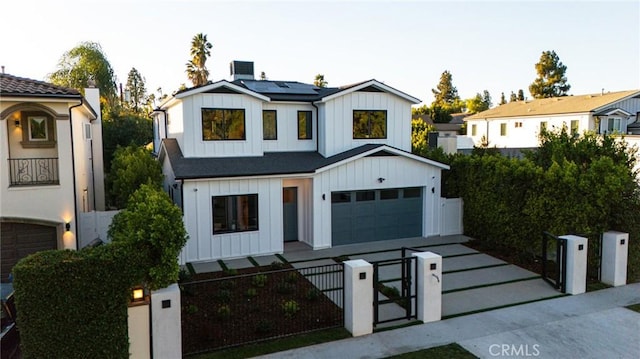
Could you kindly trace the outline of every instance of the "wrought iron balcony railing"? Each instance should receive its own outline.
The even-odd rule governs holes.
[[[9,159],[9,164],[10,186],[23,186],[46,185],[50,185],[59,184],[59,173],[58,158],[21,158],[17,159]]]

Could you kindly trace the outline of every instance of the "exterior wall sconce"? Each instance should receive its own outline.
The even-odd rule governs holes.
[[[66,222],[68,223],[65,223],[65,229],[66,231],[70,231],[71,227],[70,222]]]
[[[322,194],[322,200],[325,200],[326,199],[326,195],[324,194]]]
[[[381,177],[376,180],[380,183],[381,183],[385,181],[386,179]]]
[[[16,128],[20,128],[21,126],[21,121],[18,119],[17,118],[14,122],[14,124]]]

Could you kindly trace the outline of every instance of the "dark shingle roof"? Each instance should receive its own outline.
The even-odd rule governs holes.
[[[268,97],[272,100],[279,101],[295,101],[308,102],[317,101],[324,97],[343,90],[341,88],[325,87],[318,87],[312,84],[301,83],[294,81],[281,81],[259,80],[234,80],[232,83],[256,92]]]
[[[7,74],[0,74],[0,95],[5,96],[38,97],[51,97],[78,98],[82,96],[77,90],[55,85],[45,82],[31,79],[18,77]]]
[[[250,157],[193,158],[184,158],[176,139],[164,139],[163,143],[170,160],[176,179],[189,179],[212,178],[290,174],[313,173],[318,169],[382,146],[381,144],[367,144],[331,157],[325,158],[317,152],[276,152],[264,153],[264,156]]]

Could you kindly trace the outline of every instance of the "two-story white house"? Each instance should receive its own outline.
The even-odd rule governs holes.
[[[189,238],[180,258],[181,263],[256,255],[282,253],[286,241],[301,241],[316,249],[345,244],[396,238],[438,235],[440,231],[440,189],[441,171],[449,166],[411,154],[411,105],[421,101],[374,79],[340,88],[322,88],[298,82],[254,80],[252,62],[232,62],[233,81],[224,80],[178,92],[154,112],[154,145],[165,176],[165,187],[176,203],[182,207]]]
[[[1,280],[5,283],[12,268],[18,260],[36,251],[50,249],[78,249],[79,214],[97,209],[104,210],[104,188],[99,93],[98,88],[86,89],[84,98],[78,91],[43,82],[2,73],[0,77],[0,212]]]
[[[602,134],[607,133],[624,134],[633,133],[638,121],[640,109],[640,90],[631,90],[587,95],[579,95],[511,102],[473,115],[464,119],[467,123],[467,136],[471,138],[476,146],[480,145],[484,140],[491,147],[514,150],[537,148],[539,144],[538,136],[541,128],[554,129],[559,129],[565,126],[572,133],[583,133],[587,131],[594,131]]]

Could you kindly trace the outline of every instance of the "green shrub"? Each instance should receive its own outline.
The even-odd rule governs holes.
[[[234,280],[222,280],[220,283],[220,288],[225,289],[232,289],[234,288],[236,284]]]
[[[129,265],[132,257],[138,255],[123,246],[108,245],[80,251],[60,250],[38,252],[19,261],[13,270],[16,304],[18,314],[17,324],[20,329],[22,355],[27,358],[127,358],[129,351],[127,315],[127,307],[130,297],[130,288],[140,280],[141,272]]]
[[[264,287],[266,284],[268,276],[264,274],[256,274],[252,279],[252,285],[258,287]]]
[[[314,301],[318,299],[320,297],[321,293],[317,288],[312,288],[308,290],[306,294],[306,299],[310,301]]]
[[[189,304],[185,309],[185,311],[189,314],[193,314],[197,313],[199,309],[198,308],[196,305],[192,304]]]
[[[282,310],[284,314],[287,318],[291,318],[292,317],[300,310],[298,303],[294,300],[287,300],[289,301],[284,301],[281,305]]]
[[[215,294],[215,296],[217,300],[223,303],[229,303],[231,300],[232,295],[231,291],[224,289],[220,290]]]
[[[270,332],[274,329],[274,324],[270,321],[266,319],[262,319],[258,321],[256,328],[256,332],[263,334],[266,334]]]
[[[230,305],[223,305],[219,307],[218,308],[216,312],[219,319],[225,320],[229,319],[231,315],[231,308],[228,306]]]
[[[286,276],[285,281],[292,284],[296,283],[299,279],[300,277],[297,271],[291,271],[293,272],[289,272]]]
[[[254,288],[248,288],[246,292],[245,293],[245,297],[249,298],[253,298],[257,296],[257,290]]]

